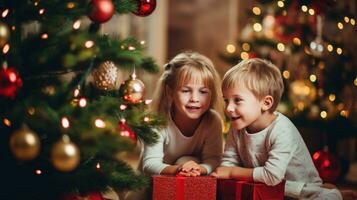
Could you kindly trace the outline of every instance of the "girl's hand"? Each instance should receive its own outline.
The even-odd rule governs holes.
[[[193,177],[200,176],[200,174],[199,170],[192,170],[188,172],[186,172],[180,171],[178,174],[178,175],[183,176],[189,176]]]
[[[189,161],[185,163],[181,166],[181,170],[179,171],[185,172],[198,171],[198,172],[200,171],[200,167],[199,164],[198,164],[195,162],[191,160],[192,161]]]

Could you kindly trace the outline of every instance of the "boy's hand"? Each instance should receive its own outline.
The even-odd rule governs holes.
[[[228,167],[220,167],[216,168],[215,172],[211,173],[211,175],[217,177],[215,178],[224,179],[229,179],[230,177],[231,169]]]

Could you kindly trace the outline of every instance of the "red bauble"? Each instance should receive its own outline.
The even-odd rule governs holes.
[[[99,23],[103,23],[109,20],[110,20],[113,15],[115,10],[114,7],[112,0],[91,0],[90,5],[90,9],[89,18],[93,21]]]
[[[12,68],[4,68],[0,69],[0,96],[2,96],[6,98],[15,98],[16,95],[18,91],[22,86],[23,82],[16,69]]]
[[[318,151],[313,154],[313,161],[321,178],[324,182],[332,182],[336,181],[340,174],[341,170],[340,164],[338,160],[334,155],[329,152],[327,148],[323,150]]]
[[[61,197],[60,200],[80,200],[84,199],[89,200],[104,200],[104,199],[101,193],[99,192],[90,192],[83,196],[80,196],[72,194],[66,194]]]
[[[133,12],[135,15],[140,16],[147,16],[149,15],[155,10],[156,6],[156,0],[137,0],[138,7],[137,11]]]
[[[137,142],[137,137],[134,131],[131,129],[130,128],[126,123],[127,122],[121,121],[119,123],[119,127],[120,135],[124,137],[126,137],[132,140],[135,145]]]

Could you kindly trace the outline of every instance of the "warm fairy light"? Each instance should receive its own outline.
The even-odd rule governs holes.
[[[9,44],[5,44],[3,48],[3,54],[4,54],[8,53],[10,49],[10,45]]]
[[[76,20],[73,25],[73,28],[76,30],[80,28],[81,24],[81,20]]]
[[[326,118],[327,116],[327,112],[325,111],[321,111],[320,114],[321,118]]]
[[[4,117],[3,122],[4,124],[9,127],[11,126],[11,121],[9,119],[5,118]]]
[[[302,5],[301,8],[301,9],[303,12],[307,12],[308,11],[308,7],[306,5]]]
[[[343,25],[341,22],[338,22],[337,25],[338,29],[342,30],[344,26]]]
[[[283,6],[284,8],[284,2],[282,1],[278,1],[277,3],[278,7],[282,8]]]
[[[319,90],[318,88],[318,95],[319,97],[323,97],[324,95],[324,90],[320,88]]]
[[[153,100],[152,99],[148,99],[146,100],[145,101],[146,106],[147,105],[151,104]]]
[[[308,11],[310,15],[314,15],[315,14],[315,10],[311,8],[308,10]]]
[[[278,43],[277,45],[277,49],[282,52],[285,50],[285,45],[282,43]]]
[[[96,169],[99,170],[101,167],[100,163],[98,162],[96,165]]]
[[[104,121],[100,119],[96,119],[95,122],[95,126],[99,128],[105,128],[106,125]]]
[[[258,7],[254,7],[253,6],[252,11],[255,15],[260,15],[261,13],[261,9]]]
[[[340,110],[344,109],[344,104],[343,103],[339,103],[337,106],[337,109]]]
[[[33,107],[29,107],[27,111],[29,115],[34,115],[35,113],[35,108]]]
[[[282,74],[285,79],[289,79],[290,75],[290,72],[286,70],[284,70]]]
[[[41,36],[42,39],[48,39],[48,34],[47,33],[43,33]]]
[[[120,46],[121,49],[125,49],[125,46],[123,45]]]
[[[346,118],[348,117],[348,111],[344,110],[341,110],[340,115]]]
[[[232,44],[228,44],[226,47],[227,52],[230,53],[234,53],[236,51],[236,47]]]
[[[39,2],[37,1],[35,1],[34,4],[36,6],[38,6]]]
[[[15,73],[11,72],[9,74],[9,78],[10,82],[16,82],[17,80],[17,75]]]
[[[336,95],[334,94],[330,94],[329,97],[328,97],[331,102],[335,101],[336,97]]]
[[[144,122],[149,122],[150,120],[150,118],[148,117],[144,117]]]
[[[42,173],[43,172],[39,169],[35,170],[35,172],[36,175],[41,175]]]
[[[137,48],[134,48],[136,47],[130,46],[129,45],[128,50],[133,51]]]
[[[259,23],[254,23],[253,28],[254,31],[258,32],[262,30],[262,25]]]
[[[246,52],[241,52],[240,57],[242,58],[240,59],[247,60],[249,58],[249,54]]]
[[[68,3],[67,4],[67,8],[71,9],[75,7],[75,3],[74,2],[70,2]]]
[[[306,105],[302,102],[298,102],[297,105],[298,110],[300,110],[300,111],[304,110],[305,106]]]
[[[40,9],[39,12],[40,15],[44,14],[45,10],[46,9]]]
[[[287,15],[287,11],[285,10],[283,10],[282,13],[283,16],[286,16]]]
[[[334,51],[333,50],[333,46],[330,44],[327,45],[327,50],[330,52]]]
[[[243,43],[242,45],[242,49],[245,51],[250,51],[251,48],[249,43]]]
[[[11,26],[11,30],[15,31],[16,30],[16,26]]]
[[[80,107],[85,107],[87,105],[87,101],[83,96],[81,99],[80,97],[79,104]]]
[[[300,44],[301,46],[301,40],[299,38],[295,37],[294,36],[293,41],[294,44],[299,46]]]
[[[74,90],[74,97],[78,97],[79,93],[80,93],[80,89],[78,88]]]
[[[354,81],[354,85],[357,86],[357,78],[355,78]]]
[[[9,12],[9,9],[5,9],[2,13],[3,14],[1,14],[4,19],[8,14]]]
[[[312,74],[311,74],[309,78],[311,82],[315,82],[317,79],[316,75]]]
[[[349,23],[350,20],[349,17],[345,16],[344,19],[345,22],[348,23]]]
[[[70,126],[69,121],[67,117],[63,117],[61,120],[62,126],[64,128],[68,128]]]
[[[142,45],[144,45],[146,43],[145,40],[141,40],[140,43]]]
[[[94,42],[90,40],[89,40],[85,42],[85,46],[86,48],[90,48],[94,46]]]
[[[355,19],[351,18],[350,21],[351,25],[353,25],[354,27],[355,23]]]
[[[126,121],[123,117],[120,121],[122,122],[120,123],[126,123]]]
[[[124,110],[128,107],[127,106],[123,104],[121,105],[120,106],[120,110]]]
[[[342,48],[338,47],[336,50],[336,53],[340,55],[341,55],[343,51],[342,52]]]

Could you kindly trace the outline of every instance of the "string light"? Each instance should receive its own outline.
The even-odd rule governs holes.
[[[241,52],[240,57],[242,58],[240,59],[247,60],[249,58],[249,54],[246,52]]]
[[[4,117],[3,122],[6,126],[11,127],[11,121],[9,119],[5,118]]]
[[[286,70],[284,70],[282,74],[285,79],[289,79],[290,75],[290,72]]]
[[[354,85],[357,86],[357,76],[354,80]]]
[[[3,54],[7,54],[8,53],[10,49],[10,45],[9,44],[5,44],[3,48]]]
[[[301,44],[301,40],[299,38],[295,37],[293,39],[293,43],[296,45],[300,46]]]
[[[65,128],[69,128],[70,124],[68,118],[67,117],[63,117],[61,120],[62,127]]]
[[[242,49],[245,51],[250,51],[251,48],[249,43],[243,43],[242,45]]]
[[[236,51],[236,47],[232,44],[228,44],[226,47],[227,52],[230,53],[234,53]]]
[[[127,106],[123,104],[122,105],[121,104],[119,108],[121,109],[119,110],[124,110],[128,107]]]
[[[87,105],[87,101],[83,96],[81,99],[80,97],[79,104],[80,107],[85,107]]]
[[[34,107],[30,107],[27,111],[29,115],[34,115],[35,113],[35,108]]]
[[[94,46],[94,42],[90,40],[89,40],[85,42],[85,46],[86,48],[90,48]]]
[[[76,20],[73,25],[73,28],[76,30],[80,28],[81,24],[81,20]]]
[[[284,2],[282,1],[278,1],[277,3],[278,7],[282,8],[283,6],[284,8]]]
[[[255,15],[260,15],[261,13],[261,9],[258,7],[254,7],[253,6],[252,11]]]
[[[39,12],[40,15],[43,15],[45,11],[45,9],[40,9]]]
[[[68,3],[67,4],[67,8],[72,9],[75,7],[75,3],[74,2],[70,2]]]
[[[80,92],[80,88],[76,88],[74,91],[74,97],[78,97],[78,96]]]
[[[340,115],[346,118],[347,118],[349,113],[347,113],[349,112],[345,110],[341,110]]]
[[[41,175],[42,173],[43,172],[39,169],[36,169],[35,172],[36,175]]]
[[[129,46],[128,49],[129,51],[133,51],[137,49],[136,48],[132,46]]]
[[[100,119],[96,119],[95,122],[95,126],[99,128],[105,128],[106,126],[105,122],[104,121]]]
[[[315,82],[317,79],[316,75],[312,74],[311,74],[309,78],[311,82]]]
[[[311,8],[308,10],[308,11],[310,15],[314,15],[315,14],[315,10]]]
[[[341,55],[343,51],[342,52],[342,47],[341,49],[340,47],[336,49],[336,53],[340,55]]]
[[[144,122],[149,122],[150,120],[150,118],[148,117],[144,117]]]
[[[338,29],[342,30],[344,26],[343,25],[341,22],[338,22],[337,25]]]
[[[41,36],[42,39],[48,39],[48,34],[47,33],[43,33]]]
[[[153,100],[152,99],[148,99],[146,100],[145,101],[146,106],[147,105],[151,104]]]
[[[144,45],[146,43],[145,40],[141,40],[140,43],[142,45]]]
[[[327,112],[325,111],[321,111],[320,114],[321,118],[323,118],[323,119],[327,117]]]
[[[262,25],[259,23],[254,23],[253,28],[254,31],[259,32],[262,30]]]
[[[349,17],[345,16],[344,19],[345,22],[348,23],[349,23],[349,19],[350,21]]]
[[[327,45],[327,50],[330,52],[334,51],[333,50],[333,46],[330,44]]]
[[[282,52],[285,50],[285,45],[282,43],[278,43],[277,45],[277,49]]]
[[[308,11],[308,7],[306,5],[302,5],[301,8],[301,9],[303,12],[307,12]]]
[[[335,94],[331,94],[329,95],[329,99],[331,102],[335,101],[336,97],[336,95]]]
[[[16,30],[16,26],[12,25],[14,26],[11,26],[11,30],[15,31]]]
[[[101,167],[100,163],[98,162],[96,165],[96,169],[99,170]]]
[[[354,27],[355,23],[355,19],[351,18],[350,21],[351,25],[353,25]]]
[[[4,19],[8,14],[9,12],[9,9],[5,9],[2,13],[3,14],[1,14]]]

